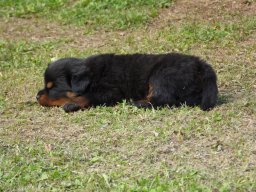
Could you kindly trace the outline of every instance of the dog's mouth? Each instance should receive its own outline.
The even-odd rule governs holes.
[[[75,95],[70,93],[66,93],[67,97],[63,97],[55,99],[56,98],[50,98],[48,94],[46,93],[40,94],[40,90],[39,92],[36,97],[36,98],[38,102],[41,106],[49,107],[54,106],[62,106],[66,104],[67,103],[73,102],[72,101],[71,97],[75,97]]]
[[[56,98],[58,99],[49,97],[48,93],[43,90],[39,91],[36,97],[36,98],[38,102],[41,106],[49,107],[58,106],[58,107],[63,106],[66,104],[71,103],[75,103],[82,107],[86,107],[88,104],[88,102],[85,97],[77,95],[76,93],[69,91],[66,92],[64,97]]]

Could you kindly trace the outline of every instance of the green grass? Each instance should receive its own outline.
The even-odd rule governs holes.
[[[233,43],[242,39],[248,36],[255,31],[256,25],[256,17],[249,18],[245,17],[241,17],[241,19],[235,23],[226,23],[222,22],[212,23],[206,22],[208,23],[202,22],[187,22],[178,27],[172,26],[168,29],[160,31],[159,36],[165,39],[169,46],[173,46],[180,51],[188,51],[192,47],[196,45],[200,45],[205,44],[205,46],[212,46],[210,45],[216,46],[216,44],[223,47],[228,46]]]
[[[243,149],[248,142],[243,139],[225,141],[225,126],[229,126],[229,132],[234,132],[243,120],[231,105],[229,112],[216,110],[206,114],[199,109],[183,108],[170,110],[166,109],[158,111],[145,111],[128,106],[124,102],[113,108],[100,107],[84,112],[80,112],[72,115],[66,114],[60,109],[55,108],[51,110],[39,108],[35,105],[28,105],[20,111],[17,119],[7,126],[5,131],[2,131],[2,139],[6,141],[1,143],[0,180],[2,190],[24,190],[29,191],[40,190],[66,190],[85,189],[89,190],[140,191],[210,191],[215,188],[222,191],[255,189],[255,173],[252,169],[245,172],[249,149]],[[219,170],[215,172],[210,172],[203,166],[207,159],[194,159],[192,164],[188,163],[196,152],[199,144],[202,155],[206,152],[212,155],[212,159],[225,157],[225,151],[232,150],[234,154],[227,155],[232,159],[227,159],[229,170]],[[11,117],[6,111],[3,116],[7,119]],[[7,134],[11,132],[14,133],[11,138]],[[210,162],[219,167],[218,162]],[[219,135],[218,141],[213,138]],[[193,144],[193,149],[187,149]],[[236,168],[242,162],[242,167]],[[35,120],[28,119],[28,115]],[[207,138],[213,141],[207,142]],[[242,109],[240,113],[245,113]],[[233,157],[236,161],[232,162]]]
[[[156,17],[158,13],[159,8],[169,7],[171,4],[171,0],[161,0],[157,1],[151,0],[140,0],[136,1],[132,0],[104,0],[100,1],[90,0],[70,1],[66,0],[45,0],[41,1],[27,0],[20,0],[18,1],[8,0],[6,1],[0,1],[0,13],[5,17],[14,17],[29,18],[35,16],[40,17],[44,16],[50,19],[54,19],[62,22],[66,24],[85,25],[95,30],[98,29],[105,29],[109,30],[116,29],[125,29],[129,27],[134,27],[139,26],[146,23],[152,18]]]
[[[76,154],[75,150],[58,148],[53,151],[46,151],[45,143],[38,142],[36,146],[20,145],[14,145],[14,147],[6,146],[1,151],[1,167],[4,167],[0,172],[1,183],[1,188],[3,191],[16,189],[29,191],[33,191],[37,185],[37,190],[43,190],[46,188],[50,190],[69,190],[82,189],[108,191],[111,189],[117,191],[124,191],[128,190],[133,191],[162,191],[177,190],[204,191],[209,188],[200,183],[200,179],[204,177],[204,175],[196,171],[191,170],[187,171],[182,169],[176,170],[170,170],[166,169],[167,174],[164,179],[158,175],[154,178],[141,178],[137,180],[133,180],[129,181],[129,184],[121,179],[121,175],[119,172],[97,173],[90,173],[82,172],[86,165],[89,167],[101,163],[100,158],[92,157],[91,159],[83,154]]]
[[[35,0],[36,1],[30,0],[16,0],[18,1],[12,0],[1,0],[0,3],[2,15],[8,17],[14,17],[12,16],[19,17],[24,17],[27,15],[37,14],[44,13],[46,14],[50,12],[51,11],[58,10],[67,2],[69,1],[65,0],[41,0],[43,1]]]
[[[32,1],[28,0],[12,1],[0,1],[0,13],[4,19],[0,20],[0,164],[0,191],[146,191],[156,192],[169,191],[256,191],[256,152],[255,145],[256,107],[255,86],[256,82],[255,59],[255,35],[256,19],[254,14],[247,16],[251,7],[247,7],[245,12],[242,5],[234,17],[231,7],[222,12],[224,18],[231,18],[227,21],[217,16],[220,10],[216,9],[212,15],[201,16],[215,19],[210,22],[193,18],[194,14],[199,10],[191,5],[190,12],[185,12],[184,4],[166,1],[137,1],[135,6],[131,6],[135,1]],[[60,108],[45,108],[38,105],[35,100],[36,93],[43,85],[43,73],[49,62],[62,57],[83,57],[98,53],[146,53],[160,53],[177,51],[198,55],[212,64],[218,75],[219,99],[217,107],[208,112],[203,112],[197,107],[164,108],[159,110],[143,110],[130,106],[125,101],[114,107],[98,107],[68,115]],[[162,18],[170,17],[169,20],[152,19],[162,13]],[[173,19],[185,13],[186,17],[178,21]],[[161,8],[171,6],[169,10]],[[173,8],[180,11],[174,13]],[[91,31],[90,35],[84,31]]]

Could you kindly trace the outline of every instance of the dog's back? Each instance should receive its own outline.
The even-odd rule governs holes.
[[[197,57],[175,53],[168,54],[162,54],[158,55],[154,54],[144,54],[122,55],[114,55],[111,63],[118,65],[122,64],[124,67],[126,78],[124,82],[128,82],[125,88],[126,92],[126,95],[131,96],[132,99],[136,100],[142,97],[143,94],[148,91],[148,84],[155,87],[155,100],[153,95],[152,98],[152,103],[156,105],[165,105],[165,104],[178,106],[183,103],[192,106],[199,105],[203,111],[214,107],[216,105],[218,92],[216,75],[211,66]]]
[[[103,65],[105,66],[98,83],[102,86],[107,85],[116,89],[120,89],[123,95],[122,97],[126,99],[139,100],[147,97],[150,86],[152,90],[150,104],[157,106],[169,105],[170,106],[178,106],[184,103],[190,106],[199,105],[204,110],[208,110],[216,105],[218,92],[215,73],[211,66],[197,57],[175,53],[170,53],[168,54],[132,54],[124,55],[106,54],[90,57],[90,63],[94,63],[94,67]]]

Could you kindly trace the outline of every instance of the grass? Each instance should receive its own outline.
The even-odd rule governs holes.
[[[132,6],[133,1],[46,1],[10,1],[0,1],[0,13],[4,19],[0,20],[0,114],[0,191],[157,191],[256,191],[256,182],[255,115],[256,111],[255,92],[256,77],[255,66],[255,50],[256,20],[254,10],[255,2],[245,5],[239,1],[235,10],[230,6],[223,10],[218,7],[226,7],[225,2],[219,1],[217,6],[211,3],[210,10],[199,12],[203,4],[162,1],[136,1],[136,6]],[[207,112],[185,106],[178,108],[155,110],[141,110],[128,105],[125,101],[114,107],[99,107],[67,115],[61,108],[42,108],[35,101],[35,95],[43,84],[43,72],[49,62],[57,58],[73,56],[82,57],[98,53],[114,52],[119,53],[150,52],[161,53],[177,51],[198,55],[212,64],[218,75],[218,84],[220,92],[218,106],[211,111]],[[129,16],[129,14],[135,15],[129,22],[121,15]],[[135,20],[137,14],[142,14],[144,19]],[[88,10],[83,15],[81,10]],[[185,15],[181,20],[176,18]],[[76,13],[73,17],[71,13]]]
[[[132,0],[126,0],[122,1],[118,0],[105,0],[101,1],[87,0],[74,1],[62,0],[45,0],[41,1],[25,0],[14,1],[12,0],[5,1],[1,1],[0,5],[2,8],[2,13],[4,17],[16,17],[27,18],[35,16],[40,17],[47,17],[48,19],[52,19],[60,21],[66,24],[75,24],[80,26],[86,24],[90,28],[95,30],[104,28],[108,30],[113,29],[124,29],[133,26],[133,27],[144,24],[151,18],[156,17],[159,8],[169,7],[171,4],[171,0],[161,0],[157,1],[151,0],[140,0],[136,1]]]

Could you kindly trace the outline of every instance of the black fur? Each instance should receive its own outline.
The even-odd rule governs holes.
[[[61,59],[50,64],[46,70],[45,75],[45,83],[50,81],[54,84],[53,88],[47,90],[50,98],[59,99],[68,91],[74,92],[77,96],[82,96],[89,102],[88,106],[83,106],[79,104],[80,108],[84,108],[92,106],[102,105],[111,106],[125,99],[132,100],[134,105],[146,108],[167,106],[179,106],[183,104],[190,106],[200,106],[202,110],[208,110],[212,108],[216,105],[218,91],[216,81],[216,75],[211,66],[197,57],[174,53],[156,55],[152,54],[142,54],[124,55],[106,54],[89,57],[85,59],[69,58]],[[66,111],[78,110],[77,104],[75,107],[67,107]],[[44,88],[45,93],[47,88]]]

